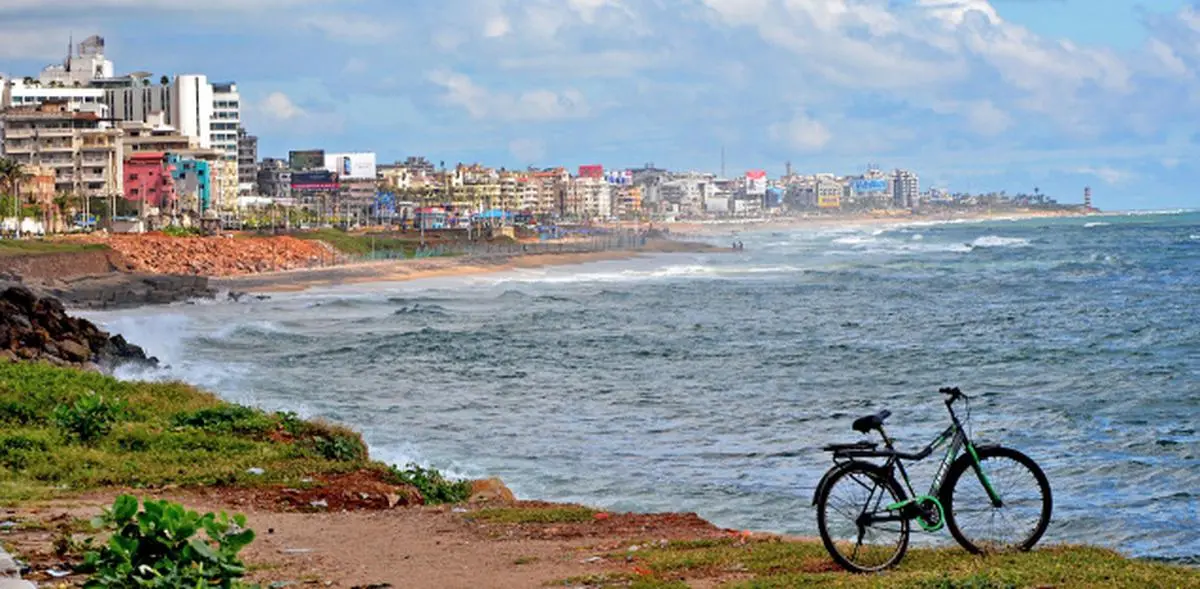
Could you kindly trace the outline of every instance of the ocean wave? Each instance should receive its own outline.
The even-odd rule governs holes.
[[[237,336],[251,335],[250,336],[286,334],[290,332],[275,322],[264,320],[257,320],[244,323],[234,323],[228,324],[218,329],[204,338],[214,340],[227,340]]]
[[[1103,222],[1089,222],[1084,225],[1085,228],[1093,228],[1109,226],[1111,225],[1111,223]]]
[[[427,304],[428,305],[415,304],[411,306],[405,306],[395,311],[393,314],[399,316],[446,316],[449,314],[446,308],[439,305]]]
[[[982,237],[978,238],[969,245],[974,248],[989,248],[1012,247],[1030,247],[1032,244],[1029,240],[1021,238],[1011,238],[992,235]]]

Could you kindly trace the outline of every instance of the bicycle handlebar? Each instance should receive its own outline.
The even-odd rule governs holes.
[[[952,402],[960,398],[968,398],[966,394],[962,393],[958,387],[943,387],[938,391],[943,394],[948,395],[951,397],[950,401]]]

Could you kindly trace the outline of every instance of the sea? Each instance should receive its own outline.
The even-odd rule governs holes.
[[[1082,217],[771,229],[715,229],[704,238],[721,247],[741,240],[745,251],[649,255],[633,259],[394,283],[344,285],[237,302],[229,300],[87,315],[160,357],[167,366],[150,373],[123,373],[124,378],[184,380],[230,400],[345,423],[362,432],[375,458],[401,465],[413,462],[469,477],[499,476],[522,498],[581,503],[612,511],[692,511],[723,527],[815,537],[814,487],[831,462],[822,445],[861,439],[849,426],[856,417],[888,408],[888,429],[903,448],[922,448],[950,422],[937,388],[956,385],[969,395],[972,439],[1019,448],[1045,468],[1054,492],[1054,514],[1045,543],[1087,543],[1111,547],[1134,557],[1200,564],[1200,211],[1168,211]],[[924,493],[938,463],[936,457],[914,466],[913,483]],[[920,542],[949,543],[945,532]]]

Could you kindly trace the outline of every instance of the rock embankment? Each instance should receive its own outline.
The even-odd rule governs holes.
[[[134,271],[157,274],[195,275],[216,277],[221,276],[235,276],[322,266],[338,261],[339,254],[322,242],[291,237],[173,237],[155,234],[140,235],[116,235],[98,239],[127,260]]]
[[[216,293],[209,285],[209,279],[205,276],[137,274],[111,274],[103,276],[89,276],[43,284],[39,289],[57,298],[71,308],[114,310],[139,307],[149,305],[161,305],[197,299],[212,299]]]
[[[41,297],[26,287],[14,286],[0,292],[0,361],[41,361],[60,366],[71,366],[99,370],[109,370],[125,364],[157,365],[158,360],[147,356],[141,347],[128,343],[121,335],[111,336],[89,321],[68,316],[61,302],[51,297]]]

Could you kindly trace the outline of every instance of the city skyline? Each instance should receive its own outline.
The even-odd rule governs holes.
[[[1035,186],[1065,202],[1081,200],[1084,185],[1092,185],[1098,207],[1112,209],[1196,206],[1190,191],[1200,88],[1195,72],[1200,13],[1186,2],[1156,3],[1154,10],[1123,1],[1093,6],[1071,0],[1052,2],[924,0],[881,2],[647,2],[600,0],[557,2],[453,1],[442,10],[370,1],[266,0],[250,8],[219,1],[208,14],[151,0],[66,1],[52,9],[21,0],[0,7],[0,72],[27,76],[64,57],[68,38],[104,34],[119,74],[142,69],[160,75],[199,73],[240,84],[245,127],[261,138],[260,155],[284,158],[288,150],[318,145],[332,151],[376,151],[384,162],[420,153],[434,160],[512,167],[595,164],[623,167],[655,166],[720,172],[722,148],[729,175],[760,167],[778,177],[789,160],[799,172],[855,173],[869,162],[919,171],[924,185],[970,192],[1031,192]]]

